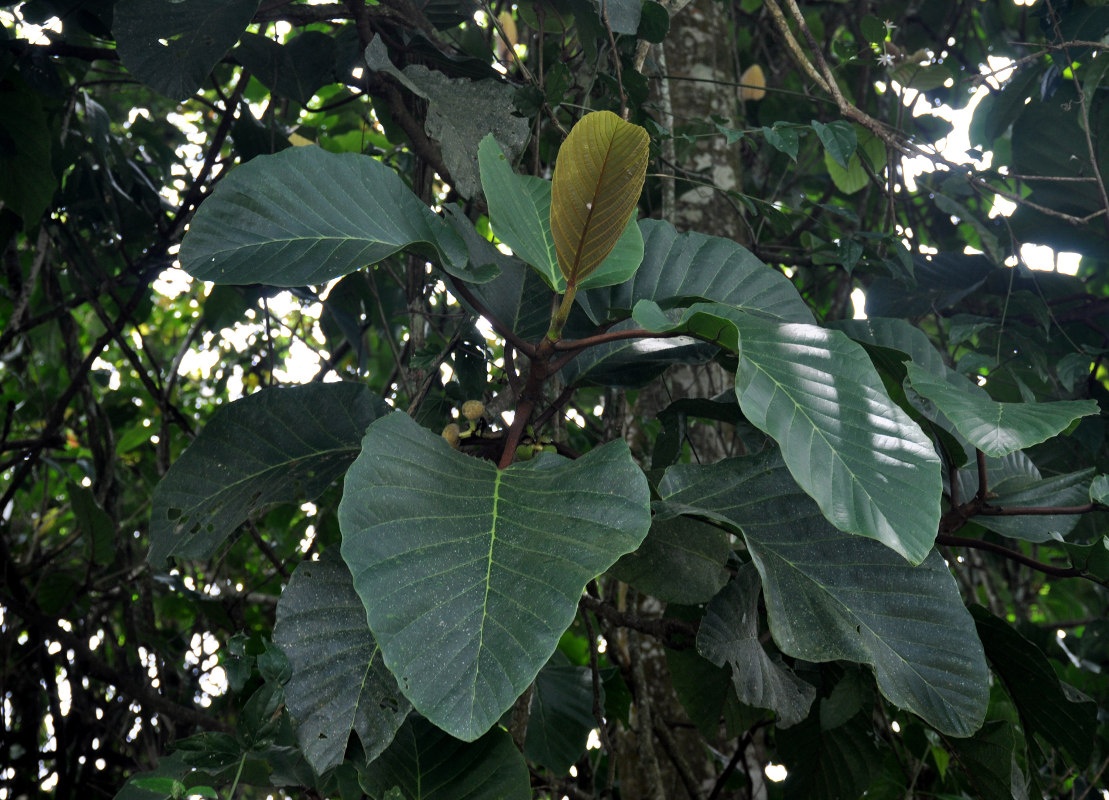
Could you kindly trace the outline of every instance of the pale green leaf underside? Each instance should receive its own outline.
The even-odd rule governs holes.
[[[388,409],[362,384],[336,383],[267,389],[220,408],[193,443],[179,457],[155,489],[152,506],[148,560],[159,567],[168,557],[207,558],[255,511],[275,502],[312,500],[343,473],[358,454],[361,438],[369,424]]]
[[[414,246],[433,257],[451,274],[473,281],[489,280],[495,274],[466,271],[466,248],[457,233],[418,199],[391,168],[373,158],[352,153],[334,154],[313,146],[290,148],[274,155],[260,156],[235,169],[200,206],[183,241],[180,256],[182,267],[196,278],[226,284],[262,283],[277,286],[317,285],[375,263],[403,249]]]
[[[393,414],[370,426],[358,459],[348,473],[339,515],[343,538],[342,551],[367,610],[370,627],[404,693],[421,713],[454,736],[470,741],[486,732],[536,676],[574,616],[583,586],[641,543],[650,525],[647,481],[622,440],[605,445],[572,462],[548,454],[499,472],[490,462],[463,455],[404,415]]]
[[[297,737],[304,755],[318,775],[344,760],[350,731],[357,732],[367,759],[374,760],[390,743],[412,707],[401,694],[394,677],[386,669],[366,621],[365,609],[354,589],[349,570],[334,550],[326,552],[318,561],[304,561],[297,567],[279,600],[273,637],[289,660],[293,672],[285,688],[286,705],[294,720]]]
[[[1099,413],[1099,406],[1095,400],[1060,401],[1041,403],[1011,403],[994,401],[984,391],[963,379],[959,385],[936,377],[923,368],[911,363],[907,365],[909,379],[915,391],[935,404],[970,443],[990,456],[1002,456],[1044,441],[1057,435],[1079,418]]]
[[[777,441],[790,472],[802,488],[814,498],[829,521],[845,532],[876,539],[917,564],[929,554],[938,529],[942,483],[939,459],[924,432],[883,392],[880,378],[862,348],[840,332],[811,325],[778,323],[719,304],[695,304],[674,324],[656,306],[645,301],[636,305],[635,319],[651,330],[682,329],[739,354],[735,388],[742,411],[749,421]]]
[[[775,452],[726,461],[706,467],[682,465],[669,468],[660,485],[659,515],[685,513],[711,517],[741,530],[761,578],[772,634],[783,653],[815,662],[843,659],[872,665],[880,691],[893,703],[913,712],[944,733],[966,737],[980,725],[988,700],[988,670],[972,619],[963,604],[956,585],[942,558],[934,551],[920,566],[912,566],[872,540],[845,535],[829,526],[810,499],[793,482]]]

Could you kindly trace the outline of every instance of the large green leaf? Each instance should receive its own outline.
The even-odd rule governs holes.
[[[979,605],[972,609],[980,636],[993,667],[1003,681],[1019,713],[1027,734],[1037,733],[1053,745],[1065,749],[1076,763],[1088,763],[1096,736],[1098,712],[1097,704],[1086,698],[1076,701],[1069,696],[1044,653],[1007,623]]]
[[[356,732],[369,761],[384,751],[412,708],[400,692],[394,676],[386,669],[366,621],[365,609],[354,589],[350,572],[334,550],[325,553],[318,561],[305,561],[298,566],[279,600],[273,637],[288,658],[293,672],[285,687],[286,704],[295,721],[297,738],[304,756],[318,775],[344,760],[350,732]]]
[[[236,284],[263,283],[282,287],[322,283],[379,261],[412,245],[428,255],[437,255],[443,269],[472,281],[489,280],[495,271],[467,272],[465,246],[452,228],[428,209],[392,169],[374,158],[351,153],[334,154],[312,146],[290,148],[274,155],[256,157],[233,171],[200,206],[183,241],[180,256],[182,267],[195,277],[217,283]]]
[[[647,166],[649,137],[645,129],[627,122],[610,111],[596,111],[585,115],[574,126],[560,149],[553,176],[550,215],[550,227],[560,270],[568,285],[581,288],[584,280],[604,262],[622,235],[638,202],[644,181]]]
[[[880,379],[863,349],[842,333],[812,325],[779,323],[718,304],[694,304],[674,324],[655,304],[642,300],[635,308],[635,318],[647,329],[686,331],[731,350],[739,356],[734,388],[746,419],[779,442],[784,460],[799,485],[816,500],[825,516],[841,530],[878,540],[916,564],[929,554],[938,529],[942,485],[940,461],[931,444],[915,422],[882,391]]]
[[[121,0],[115,5],[113,31],[121,61],[130,73],[148,86],[174,100],[183,100],[195,93],[206,80],[212,69],[235,43],[252,18],[260,0]]]
[[[815,687],[797,677],[779,658],[770,658],[759,641],[758,599],[761,589],[757,571],[749,563],[708,605],[697,635],[697,650],[717,666],[730,665],[733,683],[740,700],[747,704],[774,711],[778,718],[778,728],[786,728],[796,724],[805,718],[816,695]]]
[[[810,323],[814,320],[811,312],[789,280],[732,240],[693,232],[679,233],[669,222],[645,218],[638,223],[644,240],[644,258],[632,280],[608,289],[594,289],[579,296],[579,301],[595,322],[627,315],[639,300],[653,300],[661,303],[679,298],[695,298],[718,302],[785,321]]]
[[[313,499],[331,483],[342,475],[358,454],[361,439],[369,424],[389,409],[364,386],[342,382],[263,390],[219,409],[191,446],[184,451],[154,490],[148,561],[159,566],[169,557],[207,558],[251,513],[271,503]]]
[[[397,797],[407,800],[485,800],[490,797],[508,800],[528,800],[531,796],[527,765],[506,731],[497,728],[471,744],[454,738],[413,714],[397,734],[392,745],[362,771],[359,781],[362,789],[374,800],[391,800]]]
[[[907,365],[910,384],[916,392],[934,403],[969,442],[989,456],[1002,456],[1044,441],[1062,432],[1076,419],[1100,412],[1095,400],[1060,401],[1041,403],[1006,403],[992,400],[986,392],[969,381],[949,374],[947,381],[935,376],[923,368],[911,363]]]
[[[389,666],[414,706],[441,728],[462,739],[473,740],[489,729],[533,680],[573,618],[584,585],[642,542],[650,525],[647,481],[623,441],[607,444],[572,462],[549,454],[501,471],[489,462],[463,455],[404,415],[394,414],[369,427],[360,455],[348,473],[339,515],[343,538],[342,550],[368,613],[369,624]]]
[[[894,704],[916,713],[941,732],[967,737],[981,724],[988,700],[988,671],[975,628],[943,559],[935,551],[919,566],[910,566],[886,548],[869,539],[844,535],[829,526],[812,502],[790,478],[776,451],[749,457],[727,460],[708,467],[681,465],[669,468],[658,488],[663,501],[656,509],[656,518],[684,512],[716,519],[741,530],[761,578],[771,631],[782,652],[814,662],[842,659],[872,665],[881,692]]]

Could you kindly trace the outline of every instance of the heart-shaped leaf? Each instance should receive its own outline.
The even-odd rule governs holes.
[[[496,270],[474,271],[466,270],[466,247],[452,228],[424,205],[393,170],[375,158],[351,153],[334,154],[312,146],[290,148],[274,155],[260,156],[235,169],[200,206],[183,241],[180,254],[182,268],[199,279],[228,284],[262,283],[279,287],[322,283],[375,263],[403,249],[413,247],[438,258],[441,266],[453,275],[475,282],[492,279]]]
[[[297,738],[308,762],[319,775],[344,760],[350,731],[357,732],[368,761],[386,749],[412,707],[402,695],[392,674],[387,670],[367,624],[365,610],[354,588],[349,570],[334,550],[325,553],[318,561],[304,561],[298,566],[278,602],[274,639],[287,656],[293,672],[285,687],[286,704],[296,723]]]
[[[642,542],[650,525],[648,482],[623,441],[609,443],[572,462],[550,454],[500,470],[489,462],[462,454],[403,414],[391,414],[369,428],[360,455],[348,473],[338,518],[343,535],[342,551],[367,610],[370,627],[405,695],[422,714],[456,737],[472,741],[490,728],[533,680],[573,618],[584,585]]]
[[[644,182],[648,157],[649,135],[642,127],[625,122],[612,112],[598,111],[586,115],[575,125],[560,149],[553,176],[550,227],[560,270],[568,285],[575,288],[603,263],[622,235],[635,208]]]
[[[962,436],[989,456],[1002,456],[1044,441],[1058,434],[1079,418],[1099,413],[1098,403],[1093,400],[1060,401],[1041,403],[1011,403],[994,401],[986,392],[965,379],[950,375],[946,381],[911,363],[907,365],[909,379],[914,390],[935,404],[948,418]]]
[[[389,409],[362,384],[334,383],[262,390],[219,409],[193,443],[183,452],[155,489],[152,506],[148,560],[159,567],[168,557],[205,558],[211,555],[233,531],[255,511],[271,503],[313,499],[344,472],[359,453],[360,441],[370,423]]]
[[[776,452],[723,461],[709,466],[679,465],[668,469],[658,488],[663,502],[656,505],[656,520],[679,512],[713,518],[740,530],[762,579],[771,632],[781,651],[798,658],[819,662],[841,659],[872,665],[880,691],[893,703],[917,714],[943,733],[967,737],[982,723],[989,697],[988,672],[981,643],[945,562],[935,550],[920,566],[912,566],[873,540],[841,534],[829,526],[810,499],[793,482]]]

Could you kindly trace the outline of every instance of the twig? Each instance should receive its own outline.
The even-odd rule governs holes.
[[[1077,577],[1084,577],[1099,582],[1083,570],[1073,567],[1059,567],[1037,561],[1019,552],[989,541],[955,536],[947,534],[939,534],[936,538],[936,544],[945,546],[974,548],[997,554],[1047,575],[1060,578]]]
[[[697,625],[683,620],[666,618],[656,619],[646,619],[630,612],[621,611],[609,604],[588,595],[583,595],[579,601],[579,607],[585,610],[591,611],[614,625],[631,629],[656,637],[673,649],[686,649],[692,646],[697,632]]]

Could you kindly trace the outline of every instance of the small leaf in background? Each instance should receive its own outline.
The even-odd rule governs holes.
[[[854,126],[846,121],[839,120],[826,124],[813,120],[811,126],[824,146],[826,151],[833,161],[843,168],[847,170],[850,157],[855,153],[858,143],[857,135]]]
[[[670,15],[663,6],[653,0],[645,0],[642,5],[639,27],[637,33],[638,38],[655,44],[660,43],[665,39],[670,27]]]
[[[488,731],[534,679],[577,613],[577,603],[587,582],[640,545],[650,525],[648,482],[622,440],[601,445],[573,462],[548,453],[500,471],[488,461],[462,454],[405,415],[396,412],[369,426],[360,455],[348,472],[339,513],[343,554],[368,614],[369,625],[405,695],[424,716],[451,734],[470,742]]]
[[[536,679],[526,735],[524,754],[530,760],[542,765],[558,775],[565,775],[586,749],[590,732],[597,724],[593,711],[593,692],[592,671],[587,667],[555,664],[561,656],[557,654],[555,658],[540,671]],[[605,706],[602,686],[601,708]]]
[[[1064,431],[1077,419],[1099,413],[1099,404],[1093,400],[1082,400],[1035,403],[994,401],[985,391],[968,380],[950,374],[946,381],[910,362],[907,366],[909,380],[914,390],[935,404],[970,443],[988,455],[998,457],[1045,441]]]
[[[1091,482],[1089,496],[1090,501],[1103,504],[1109,504],[1109,475],[1099,475]]]
[[[863,131],[860,136],[857,150],[851,155],[845,168],[834,160],[830,151],[826,150],[824,156],[825,166],[836,187],[845,194],[850,195],[864,188],[871,181],[867,167],[880,176],[886,162],[886,150],[883,141],[869,131]],[[866,160],[866,167],[863,162],[864,156]]]
[[[776,125],[772,127],[762,127],[762,133],[767,143],[796,162],[799,148],[799,134],[798,129],[787,125]]]
[[[757,64],[751,64],[742,74],[739,81],[740,85],[739,95],[740,99],[746,101],[757,101],[763,99],[766,94],[765,88],[766,80],[762,67]]]
[[[552,183],[550,226],[561,272],[569,286],[576,287],[602,263],[616,245],[636,207],[645,178],[648,155],[649,135],[642,127],[625,122],[612,112],[600,111],[587,114],[574,126],[559,152]]]

